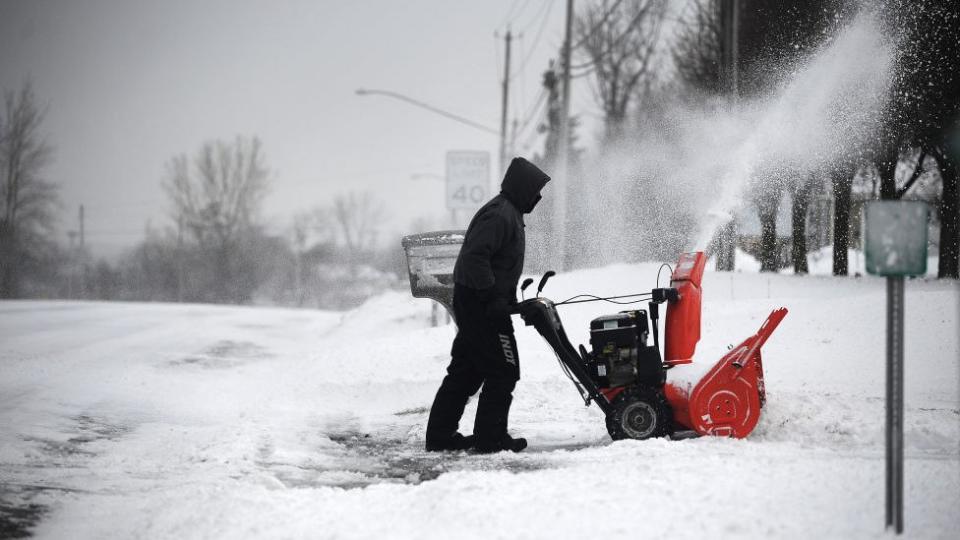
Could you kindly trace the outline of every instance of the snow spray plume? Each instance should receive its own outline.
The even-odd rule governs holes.
[[[588,265],[606,264],[620,260],[669,259],[682,249],[705,249],[717,228],[726,223],[743,203],[748,190],[765,188],[764,184],[795,176],[798,172],[819,170],[855,154],[875,131],[886,100],[893,61],[893,48],[883,40],[874,17],[863,13],[828,43],[808,57],[771,94],[734,105],[677,99],[674,88],[653,107],[660,110],[642,120],[637,138],[606,145],[595,163],[591,164],[571,189],[581,194],[570,216],[577,225],[577,234],[594,238],[594,244],[580,254]]]
[[[788,81],[779,92],[766,102],[755,103],[755,127],[733,152],[733,158],[717,181],[718,197],[713,200],[692,247],[698,249],[705,248],[715,230],[730,219],[731,212],[741,205],[744,192],[751,181],[764,183],[755,173],[773,173],[785,170],[811,171],[831,165],[854,154],[878,128],[888,91],[893,63],[893,50],[882,39],[873,16],[862,15],[832,42],[814,55]]]

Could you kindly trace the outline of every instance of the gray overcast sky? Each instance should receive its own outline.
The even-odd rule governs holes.
[[[498,129],[503,45],[492,37],[511,18],[514,30],[524,32],[514,49],[514,66],[531,56],[514,80],[513,115],[524,117],[540,91],[540,75],[562,41],[564,2],[560,0],[279,1],[227,0],[109,1],[105,0],[59,1],[0,0],[0,87],[13,90],[30,77],[38,98],[48,109],[44,130],[57,151],[47,176],[62,186],[63,228],[74,228],[78,204],[86,204],[88,243],[96,254],[114,253],[140,239],[148,218],[156,226],[169,224],[161,182],[166,161],[180,152],[193,153],[205,139],[259,135],[274,179],[264,212],[272,232],[283,232],[293,213],[327,203],[338,191],[374,189],[387,204],[392,220],[383,227],[405,232],[417,215],[445,216],[442,181],[435,179],[410,180],[417,173],[444,174],[444,153],[451,149],[489,150],[495,164],[498,138],[387,97],[356,97],[357,87],[394,90]],[[586,113],[593,109],[586,88],[574,95],[574,107]]]

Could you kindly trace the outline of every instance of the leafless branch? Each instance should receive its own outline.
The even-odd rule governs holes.
[[[580,54],[586,57],[588,62],[574,66],[578,69],[591,69],[594,97],[604,110],[608,136],[615,136],[621,129],[641,82],[652,76],[651,65],[660,41],[660,33],[666,10],[666,2],[662,0],[626,0],[608,8],[606,3],[589,7],[577,17],[576,26]]]
[[[201,243],[211,236],[220,244],[232,242],[243,229],[253,224],[260,204],[266,193],[268,172],[264,164],[260,141],[256,138],[237,137],[233,143],[214,141],[205,143],[194,157],[192,172],[190,162],[186,155],[175,156],[168,164],[167,178],[164,185],[174,211],[175,217],[183,219],[185,225]]]

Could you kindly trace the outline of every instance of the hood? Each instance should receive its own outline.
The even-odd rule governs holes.
[[[532,163],[521,157],[517,157],[512,160],[505,174],[501,187],[501,193],[518,209],[524,213],[529,213],[540,199],[539,193],[550,180],[549,176]]]

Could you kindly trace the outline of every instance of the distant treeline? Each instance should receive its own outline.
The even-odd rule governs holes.
[[[833,244],[833,274],[848,274],[847,249],[859,247],[859,209],[869,200],[920,199],[932,206],[931,246],[939,258],[938,276],[957,279],[960,262],[960,11],[955,0],[884,0],[876,3],[847,0],[692,0],[680,12],[667,0],[579,2],[574,24],[572,74],[588,81],[603,124],[593,151],[578,142],[579,117],[570,117],[571,138],[561,143],[562,65],[553,61],[543,75],[542,101],[517,123],[507,152],[528,155],[547,172],[557,171],[561,144],[568,144],[570,180],[549,185],[537,210],[527,219],[528,271],[557,270],[636,260],[672,260],[690,244],[705,216],[691,201],[693,190],[716,197],[716,177],[681,178],[689,162],[703,159],[703,149],[728,135],[722,132],[690,135],[681,125],[692,117],[714,117],[734,105],[774,94],[817,53],[865,16],[895,48],[882,112],[862,124],[868,135],[815,169],[787,158],[754,172],[744,197],[759,223],[757,234],[746,234],[732,222],[719,231],[707,248],[721,270],[733,270],[736,247],[756,255],[765,272],[792,265],[797,274],[807,273],[807,254]],[[0,298],[81,298],[246,303],[260,302],[327,307],[350,306],[383,287],[403,285],[403,261],[398,242],[377,242],[384,209],[370,193],[350,193],[292,219],[286,234],[268,234],[258,213],[270,179],[260,143],[255,137],[209,141],[191,155],[173,156],[162,178],[171,219],[115,263],[96,260],[76,243],[66,246],[56,233],[57,187],[44,173],[53,153],[41,135],[42,114],[28,83],[16,91],[5,90],[0,133]],[[790,212],[791,234],[778,233],[778,214]],[[842,101],[829,113],[841,118],[850,111]]]
[[[405,272],[399,249],[399,238],[388,248],[378,245],[376,235],[384,210],[370,193],[352,193],[336,197],[331,204],[294,216],[285,235],[267,234],[259,218],[261,202],[269,187],[269,173],[258,138],[207,141],[193,156],[179,155],[169,160],[163,183],[173,218],[165,228],[147,230],[145,239],[114,262],[95,258],[73,233],[69,246],[53,240],[58,206],[56,186],[41,177],[52,151],[38,134],[43,114],[37,109],[28,84],[19,92],[6,94],[0,161],[3,172],[3,197],[7,203],[0,227],[0,298],[49,298],[249,304],[256,303],[341,309],[357,305],[371,295],[397,285]]]

